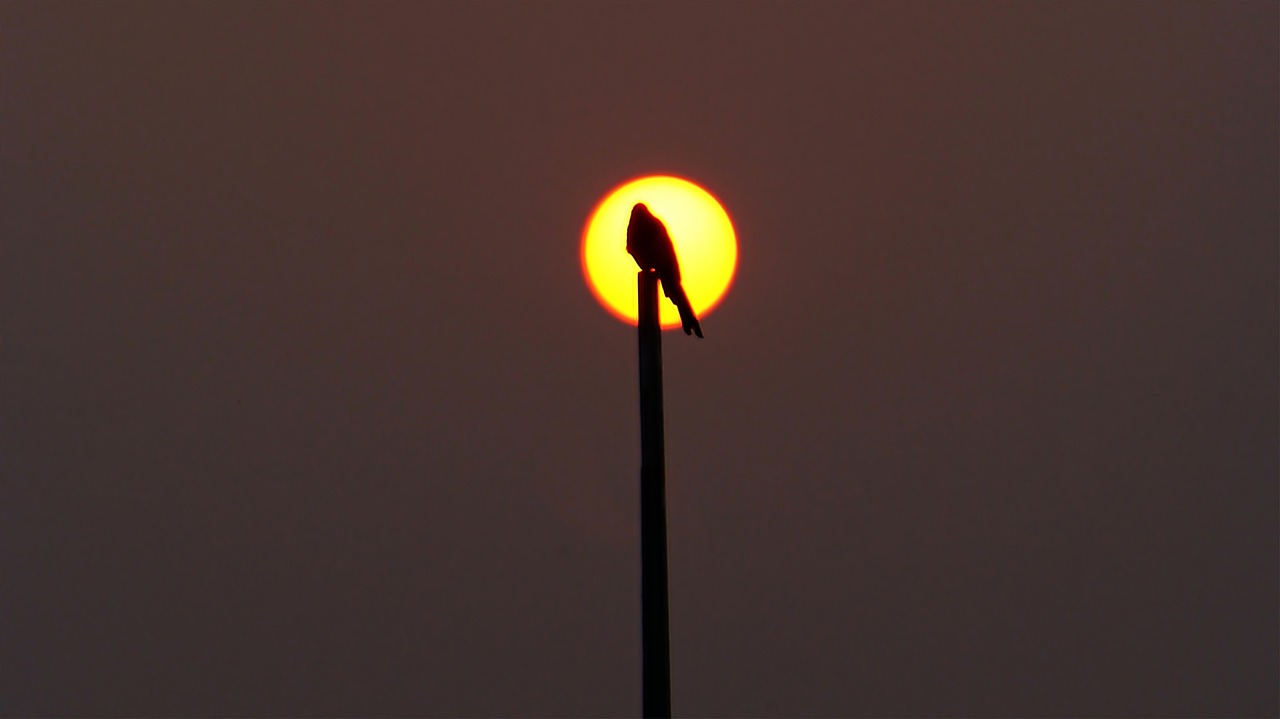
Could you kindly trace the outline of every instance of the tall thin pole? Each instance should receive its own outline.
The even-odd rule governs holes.
[[[656,271],[641,271],[638,276],[639,319],[638,324],[641,448],[641,565],[643,714],[646,719],[669,719],[671,715],[670,683],[667,546],[666,535],[664,435],[661,330],[658,315],[658,279]]]

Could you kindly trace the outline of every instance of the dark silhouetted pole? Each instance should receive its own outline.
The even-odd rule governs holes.
[[[639,317],[638,324],[641,447],[641,554],[643,715],[647,718],[671,718],[669,646],[668,584],[666,529],[664,436],[661,332],[659,317],[658,274],[652,271],[641,271],[638,276]]]

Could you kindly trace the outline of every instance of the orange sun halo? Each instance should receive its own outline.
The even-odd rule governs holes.
[[[729,216],[714,196],[691,181],[672,176],[655,175],[632,180],[612,190],[596,205],[583,231],[581,249],[582,268],[588,284],[601,305],[623,321],[634,324],[638,321],[636,277],[639,269],[626,250],[626,230],[633,205],[641,201],[666,225],[676,250],[684,287],[695,312],[700,318],[711,311],[728,291],[736,268],[737,252],[736,236]],[[673,304],[662,296],[659,317],[663,330],[680,326],[679,316]]]

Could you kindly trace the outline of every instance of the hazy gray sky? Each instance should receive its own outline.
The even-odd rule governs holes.
[[[1280,308],[1279,11],[1276,3],[32,3],[0,4],[0,711],[7,715],[621,716],[639,713],[638,423],[634,331],[598,307],[580,276],[578,236],[592,205],[612,186],[639,173],[671,172],[699,181],[723,200],[739,229],[740,271],[728,299],[702,321],[707,340],[666,335],[673,707],[684,716],[1238,716],[1279,712]]]

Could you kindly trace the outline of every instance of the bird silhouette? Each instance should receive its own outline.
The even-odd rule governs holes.
[[[656,271],[665,295],[673,302],[679,313],[685,335],[696,334],[700,339],[704,336],[681,283],[680,270],[672,241],[665,226],[648,208],[644,203],[638,203],[633,207],[627,230],[627,251],[643,271]]]

